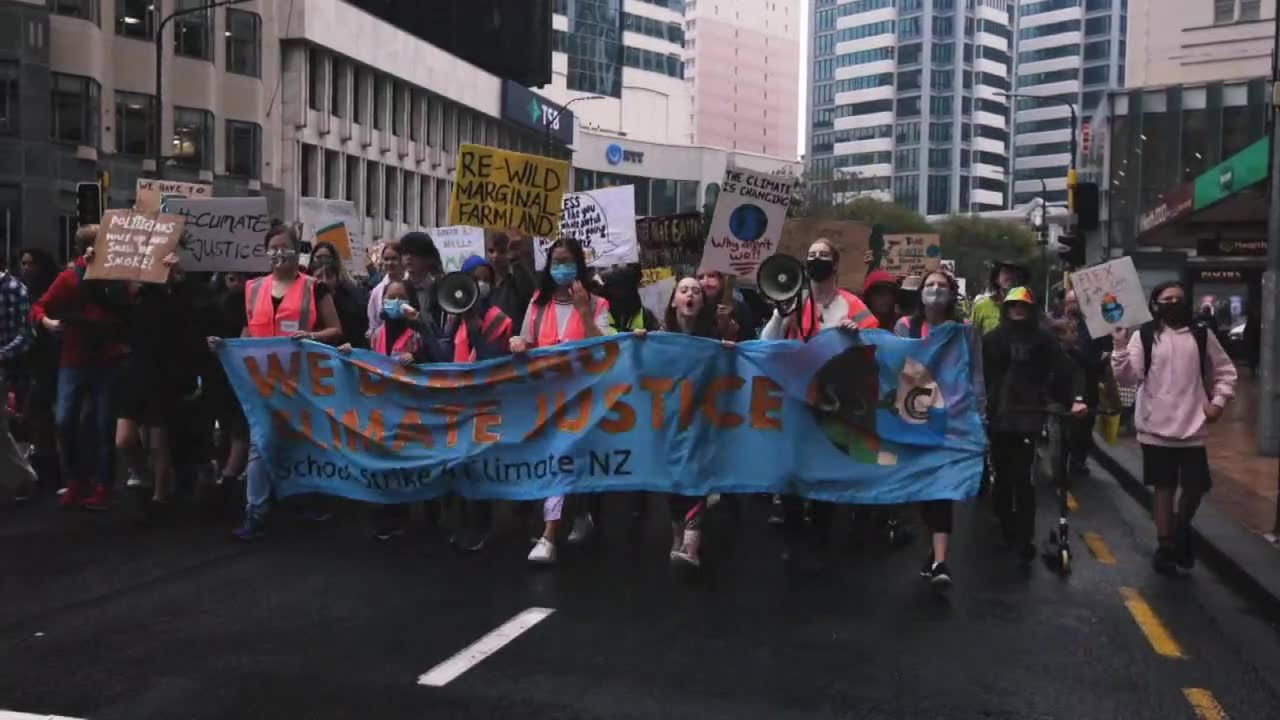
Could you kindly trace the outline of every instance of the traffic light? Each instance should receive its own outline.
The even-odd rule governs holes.
[[[1057,242],[1064,247],[1059,250],[1059,254],[1065,264],[1078,269],[1086,264],[1085,249],[1085,236],[1078,234],[1072,235],[1061,235],[1057,238]]]
[[[1084,231],[1092,231],[1099,228],[1099,189],[1097,183],[1078,183],[1074,190],[1075,200],[1075,211],[1077,215],[1077,229]]]
[[[102,186],[97,182],[79,182],[76,188],[76,213],[78,226],[99,224],[103,213],[102,202]]]

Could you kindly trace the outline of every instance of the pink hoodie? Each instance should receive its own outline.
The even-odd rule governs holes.
[[[1112,366],[1117,382],[1122,385],[1140,385],[1135,408],[1135,423],[1140,444],[1163,446],[1203,446],[1207,434],[1205,409],[1211,403],[1221,408],[1233,397],[1237,374],[1233,363],[1211,331],[1207,336],[1206,365],[1202,379],[1197,342],[1188,327],[1175,330],[1164,328],[1157,333],[1152,349],[1152,368],[1144,378],[1144,353],[1139,332],[1134,333],[1126,348],[1117,348],[1112,355]],[[1212,388],[1211,398],[1205,392],[1206,381]]]

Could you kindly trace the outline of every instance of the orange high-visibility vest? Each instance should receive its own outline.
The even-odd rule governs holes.
[[[585,325],[579,313],[575,310],[571,314],[563,335],[559,331],[557,315],[552,306],[554,302],[543,305],[536,305],[537,295],[535,295],[533,305],[535,313],[533,326],[536,333],[536,347],[545,347],[586,338]],[[590,315],[593,319],[608,310],[608,301],[592,294]]]
[[[391,354],[398,355],[404,353],[414,353],[418,344],[415,331],[406,327],[392,345]],[[373,351],[383,355],[387,355],[387,327],[385,323],[375,330],[370,338]]]
[[[491,345],[499,343],[503,337],[510,338],[512,330],[512,321],[495,306],[491,306],[482,320],[480,328],[484,342]],[[455,337],[455,345],[454,362],[462,363],[476,361],[476,352],[471,346],[468,327],[466,322],[460,322]]]
[[[879,327],[879,323],[861,300],[855,294],[840,288],[837,294],[844,299],[848,308],[847,319],[851,320],[861,329],[874,329]],[[811,297],[806,299],[803,307],[800,312],[799,326],[793,317],[788,323],[786,336],[790,339],[812,338],[817,332],[812,326],[814,318],[812,314],[813,302]]]
[[[250,337],[259,338],[288,336],[300,331],[307,332],[314,330],[316,323],[315,296],[316,279],[300,274],[282,297],[279,308],[274,306],[271,291],[272,275],[251,280],[247,283],[245,293],[247,325]]]

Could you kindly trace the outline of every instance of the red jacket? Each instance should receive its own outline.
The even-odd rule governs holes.
[[[119,325],[121,318],[115,313],[89,300],[83,286],[82,274],[86,266],[85,260],[81,257],[75,261],[75,268],[62,271],[43,296],[33,303],[31,314],[32,322],[39,327],[45,317],[62,321],[60,368],[93,367],[112,364],[127,352],[127,346],[119,339],[121,334],[111,328]]]

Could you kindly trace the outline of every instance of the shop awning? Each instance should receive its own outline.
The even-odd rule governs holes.
[[[1196,178],[1166,193],[1162,203],[1142,213],[1139,222],[1137,243],[1145,245],[1162,245],[1158,230],[1179,222],[1213,223],[1222,222],[1248,223],[1266,221],[1266,198],[1259,192],[1257,186],[1268,178],[1270,166],[1270,137],[1264,137]]]

